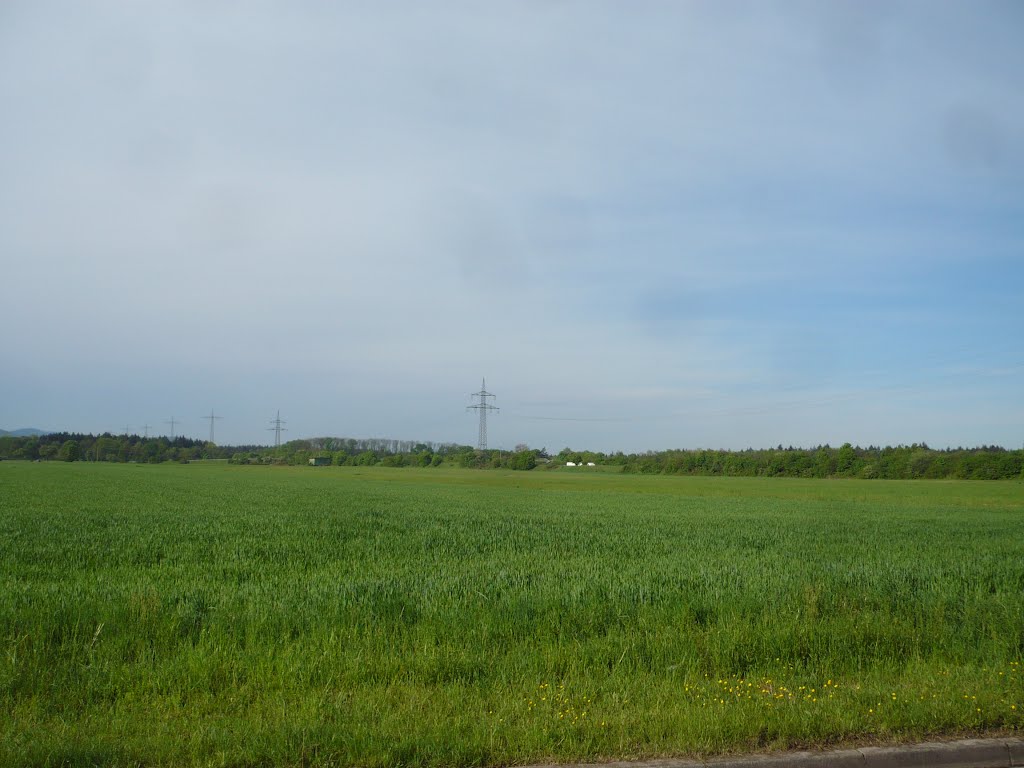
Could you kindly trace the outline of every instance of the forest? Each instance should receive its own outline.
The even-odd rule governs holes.
[[[556,454],[519,444],[512,450],[497,449],[481,451],[467,445],[374,438],[338,438],[324,437],[294,440],[275,447],[254,445],[224,446],[185,437],[176,438],[105,434],[97,435],[61,432],[29,437],[0,436],[0,460],[120,462],[151,463],[221,460],[237,464],[264,464],[304,465],[314,458],[328,458],[333,466],[441,467],[446,466],[484,469],[586,471],[617,471],[629,474],[695,475],[700,476],[895,479],[1024,479],[1024,450],[1011,450],[998,446],[934,449],[925,444],[859,447],[846,443],[837,448],[825,445],[810,448],[784,447],[739,450],[683,449],[637,453],[578,451],[566,447]],[[567,463],[596,465],[568,467]]]

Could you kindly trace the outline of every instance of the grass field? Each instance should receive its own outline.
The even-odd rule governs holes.
[[[1020,729],[1024,720],[1024,484],[1018,482],[809,481],[402,469],[0,463],[0,765],[485,765],[730,751]]]

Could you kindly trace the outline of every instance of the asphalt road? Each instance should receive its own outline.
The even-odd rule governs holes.
[[[677,760],[673,759],[564,766],[559,768],[821,768],[969,768],[1010,768],[1024,765],[1024,738],[992,738],[988,739],[970,739],[947,742],[933,742],[911,745],[887,747],[869,747],[829,751],[776,753],[728,758],[714,758],[706,760]],[[552,766],[532,766],[531,768],[555,768]]]

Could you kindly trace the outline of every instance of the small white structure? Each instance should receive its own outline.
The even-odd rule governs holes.
[[[597,465],[593,462],[587,462],[586,466],[591,467],[593,467]]]
[[[573,467],[577,466],[575,462],[569,461],[565,463],[567,467]]]

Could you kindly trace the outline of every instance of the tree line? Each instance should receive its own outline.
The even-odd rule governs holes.
[[[498,451],[479,452],[470,446],[426,441],[411,441],[380,438],[347,438],[321,437],[289,441],[277,447],[253,445],[225,446],[185,437],[168,438],[163,436],[114,435],[108,432],[100,435],[59,432],[36,436],[0,436],[0,460],[117,462],[138,463],[188,462],[198,460],[224,460],[238,464],[270,464],[305,465],[313,458],[328,459],[331,464],[339,466],[439,466],[443,464],[468,468],[533,469],[538,451],[531,451],[522,446],[518,452]]]
[[[98,435],[60,432],[37,436],[0,436],[0,459],[158,463],[216,459],[238,464],[271,464],[304,465],[314,458],[336,466],[447,467],[524,470],[565,468],[568,461],[580,466],[592,463],[626,473],[720,476],[891,479],[1024,479],[1024,450],[1010,450],[997,446],[937,450],[922,444],[861,448],[847,443],[837,448],[826,445],[810,448],[778,447],[770,449],[722,450],[695,449],[637,453],[576,451],[566,447],[555,455],[520,444],[513,450],[479,450],[467,445],[372,438],[321,437],[289,441],[279,446],[222,446],[185,437],[175,438],[104,434]]]
[[[207,442],[184,437],[145,437],[137,435],[115,435],[108,433],[97,435],[77,433],[58,432],[29,437],[0,436],[0,459],[112,462],[160,463],[171,461],[185,462],[202,459],[228,459],[239,447],[223,447]]]
[[[479,451],[470,446],[451,443],[421,442],[373,438],[335,438],[322,437],[290,441],[278,447],[252,449],[235,452],[230,459],[235,464],[306,464],[312,459],[328,460],[331,465],[342,466],[438,467],[444,465],[466,468],[502,468],[518,470],[534,469],[542,451],[532,450],[522,445],[514,451],[493,450]]]
[[[809,449],[778,446],[774,449],[733,451],[715,450],[677,450],[616,457],[615,461],[622,464],[624,472],[667,474],[820,478],[839,477],[870,479],[1001,479],[1024,478],[1024,450],[1010,450],[997,446],[935,450],[924,444],[861,448],[846,443],[837,449],[826,445]]]

